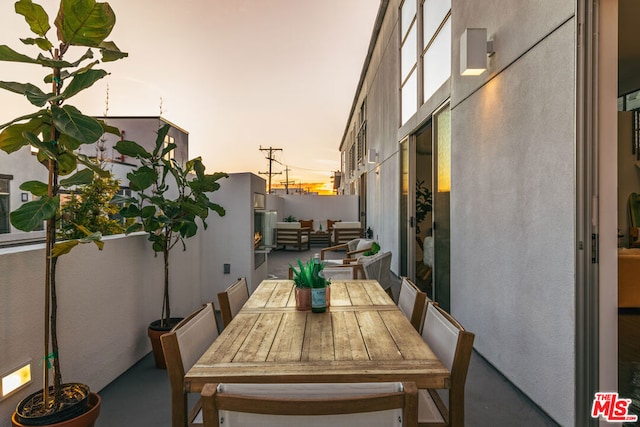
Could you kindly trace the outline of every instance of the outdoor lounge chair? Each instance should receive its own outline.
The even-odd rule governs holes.
[[[161,336],[161,341],[171,388],[171,399],[172,427],[202,426],[201,402],[199,398],[190,411],[187,411],[188,403],[188,397],[185,391],[184,375],[195,363],[218,336],[218,328],[214,303],[210,302],[183,320],[168,333]]]
[[[417,331],[420,331],[423,320],[423,313],[425,306],[426,294],[419,289],[411,280],[403,276],[398,298],[398,306]]]
[[[263,427],[298,426],[313,427],[330,425],[356,427],[387,427],[415,426],[417,421],[417,388],[414,382],[380,383],[343,383],[249,384],[205,384],[202,393],[205,427],[232,426],[258,426]]]
[[[288,246],[296,247],[298,251],[302,251],[305,247],[308,251],[310,248],[310,238],[311,228],[302,227],[301,222],[277,222],[276,224],[275,231],[276,247],[281,246],[285,249]]]

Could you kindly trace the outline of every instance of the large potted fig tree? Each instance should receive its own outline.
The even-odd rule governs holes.
[[[171,317],[169,267],[170,252],[178,244],[186,251],[185,239],[195,236],[199,230],[198,222],[202,222],[203,228],[207,227],[206,219],[211,210],[222,216],[226,215],[223,207],[211,201],[207,194],[219,190],[220,184],[216,181],[228,175],[222,172],[206,174],[204,165],[200,157],[189,160],[184,163],[168,157],[176,148],[176,143],[164,143],[171,126],[165,124],[158,131],[155,143],[151,151],[133,141],[121,140],[116,144],[115,149],[122,154],[137,159],[141,165],[127,175],[130,188],[136,192],[133,197],[116,197],[114,201],[123,205],[120,214],[125,218],[135,218],[139,221],[127,228],[127,233],[142,231],[149,233],[148,238],[156,254],[161,253],[163,257],[163,292],[161,317],[150,324],[148,328],[148,334],[151,341],[156,366],[162,369],[166,368],[159,337],[170,330],[181,318]]]
[[[36,200],[25,203],[10,214],[11,223],[19,230],[33,231],[46,221],[45,267],[44,287],[45,305],[43,312],[45,318],[43,370],[43,389],[24,399],[19,405],[12,419],[13,425],[57,425],[62,421],[86,417],[78,426],[92,425],[99,412],[100,397],[83,384],[63,384],[60,369],[57,326],[56,268],[59,256],[68,252],[80,243],[95,241],[101,248],[100,234],[82,228],[85,238],[56,242],[56,230],[60,220],[60,190],[89,183],[95,174],[104,172],[86,157],[76,152],[80,145],[95,143],[105,132],[118,133],[115,129],[98,120],[85,115],[67,101],[107,75],[106,71],[95,68],[101,61],[94,58],[94,49],[100,52],[102,62],[117,60],[126,56],[114,43],[105,41],[115,24],[115,15],[108,3],[97,3],[93,0],[61,0],[55,20],[54,39],[49,36],[50,24],[48,15],[43,7],[28,0],[15,1],[15,12],[23,16],[35,37],[19,39],[24,43],[40,53],[31,55],[20,53],[6,45],[0,45],[0,60],[28,64],[45,70],[43,81],[48,88],[43,90],[35,83],[0,80],[0,88],[24,96],[38,110],[0,125],[0,149],[10,154],[30,145],[38,151],[36,159],[48,169],[48,182],[31,181],[23,183],[19,188],[32,194]]]

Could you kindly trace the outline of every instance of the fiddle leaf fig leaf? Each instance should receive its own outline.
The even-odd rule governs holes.
[[[120,51],[118,47],[113,42],[109,41],[105,41],[99,45],[102,57],[102,62],[108,62],[118,60],[127,57],[128,53]]]
[[[115,15],[108,3],[98,3],[93,0],[61,0],[60,8],[57,16],[55,22],[60,40],[71,45],[81,46],[98,47],[108,36],[111,32],[115,24]]]
[[[95,173],[90,169],[82,169],[70,177],[66,179],[60,180],[60,185],[65,187],[89,184],[93,179]]]
[[[56,159],[58,170],[59,175],[65,176],[73,172],[77,167],[77,158],[73,153],[65,152],[58,155]]]
[[[35,181],[27,181],[20,185],[19,189],[29,192],[35,196],[39,197],[44,196],[48,194],[48,186],[45,182]]]
[[[10,219],[13,226],[22,231],[32,231],[39,227],[43,222],[54,217],[59,207],[60,201],[59,196],[51,197],[46,196],[34,201],[28,202],[24,204],[10,214]]]
[[[12,62],[29,63],[35,64],[39,61],[30,57],[19,53],[9,47],[5,45],[0,45],[0,61]]]
[[[44,51],[48,51],[53,48],[52,44],[48,39],[44,38],[27,38],[23,39],[20,39],[24,44],[29,45],[37,45],[40,49]]]
[[[52,253],[52,257],[58,257],[68,253],[80,243],[78,239],[68,240],[56,243],[53,248]]]
[[[15,12],[18,14],[23,15],[26,21],[29,25],[32,32],[40,37],[44,37],[50,28],[49,19],[48,15],[42,6],[35,4],[30,0],[20,0],[15,3]]]
[[[144,190],[148,188],[157,181],[158,177],[158,173],[153,169],[147,166],[143,166],[127,174],[127,178],[129,179],[131,189],[138,191]]]
[[[169,129],[169,124],[164,124],[158,131],[157,137],[156,140],[156,144],[153,153],[152,153],[154,157],[158,155],[158,154],[162,148],[163,147],[165,138],[168,133]]]
[[[62,94],[64,99],[68,99],[85,89],[91,86],[97,81],[109,74],[103,70],[96,70],[90,69],[80,74],[76,74],[72,80],[66,88]]]
[[[34,85],[29,83],[25,84],[20,83],[16,82],[0,82],[0,88],[16,93],[20,94],[25,95],[30,102],[34,105],[40,107],[44,106],[51,97],[51,94],[45,94],[41,89]]]
[[[0,134],[0,149],[1,149],[9,154],[18,150],[24,146],[29,145],[30,141],[24,134],[26,132],[34,134],[35,133],[39,133],[44,122],[39,118],[35,118],[26,123],[13,124],[3,130]]]
[[[114,147],[119,153],[130,157],[147,159],[151,157],[151,153],[147,152],[145,148],[135,142],[126,140],[118,141]]]
[[[93,162],[90,158],[85,155],[77,153],[76,156],[78,162],[90,169],[96,174],[101,177],[106,178],[110,176],[110,172],[101,168],[100,166]]]
[[[76,108],[70,105],[59,107],[55,105],[51,107],[53,118],[53,122],[55,126],[61,133],[66,134],[84,144],[92,143],[98,140],[103,135],[103,129],[99,122],[94,118],[84,115]]]

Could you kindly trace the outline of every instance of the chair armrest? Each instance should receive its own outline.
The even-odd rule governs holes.
[[[324,260],[324,255],[325,251],[335,251],[345,249],[346,251],[347,245],[345,242],[344,244],[342,244],[331,246],[324,248],[321,249],[321,260]]]
[[[350,258],[354,255],[360,254],[368,251],[371,250],[372,246],[369,246],[369,247],[358,250],[352,251],[348,251],[347,253],[347,257]]]

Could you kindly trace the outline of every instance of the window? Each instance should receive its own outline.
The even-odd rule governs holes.
[[[164,147],[165,149],[168,145],[176,143],[175,142],[174,137],[169,135],[166,135],[164,139]],[[175,148],[168,152],[162,157],[166,160],[176,159],[175,158]]]
[[[406,0],[402,3],[400,12],[401,18],[401,45],[400,49],[401,63],[401,88],[400,92],[401,100],[401,124],[404,124],[412,116],[416,113],[418,102],[417,61],[418,42],[417,37],[418,33],[417,28],[418,23],[416,17],[417,0]]]
[[[364,163],[364,154],[366,151],[366,99],[362,104],[360,110],[360,119],[359,128],[357,136],[357,154],[359,163]]]
[[[448,79],[451,74],[451,0],[425,0],[423,4],[422,13],[422,66],[423,96],[422,103],[426,102],[444,82]]]
[[[9,220],[10,206],[10,181],[12,178],[11,176],[3,175],[0,178],[0,234],[5,234],[10,232],[10,224]]]

